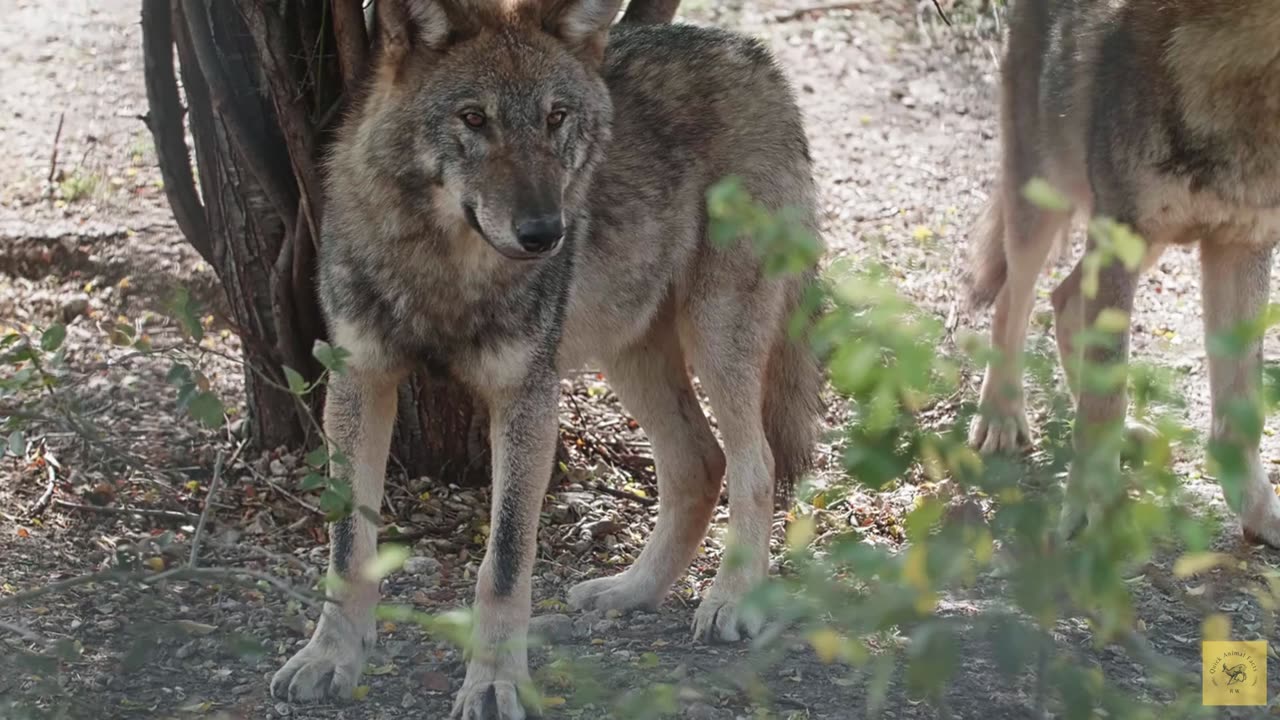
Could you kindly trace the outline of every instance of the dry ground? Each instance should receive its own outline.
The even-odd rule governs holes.
[[[46,488],[48,467],[10,456],[0,460],[0,596],[101,569],[119,549],[172,528],[185,535],[205,496],[217,453],[230,453],[236,438],[202,431],[175,409],[165,363],[108,348],[103,330],[121,315],[138,321],[158,342],[176,335],[170,323],[148,316],[173,287],[187,286],[216,302],[209,270],[183,245],[167,211],[146,129],[136,2],[9,0],[0,36],[0,254],[0,326],[70,322],[70,360],[80,373],[74,399],[103,442],[86,442],[53,421],[31,437],[56,459],[54,502],[31,520],[27,513]],[[930,9],[896,1],[795,13],[793,3],[686,0],[686,19],[742,29],[765,38],[790,72],[807,116],[826,216],[825,234],[836,255],[883,265],[910,299],[943,317],[951,310],[963,234],[990,187],[995,162],[994,77],[998,41],[993,18],[956,17],[956,28],[942,26]],[[443,718],[464,669],[454,648],[411,627],[385,627],[364,700],[351,706],[288,706],[267,696],[268,676],[305,638],[315,615],[263,585],[172,583],[153,588],[105,583],[44,595],[20,609],[0,609],[0,622],[18,622],[47,638],[78,640],[86,652],[62,674],[69,717]],[[580,578],[613,571],[636,554],[654,511],[650,502],[601,493],[599,484],[652,492],[643,437],[617,418],[616,401],[589,375],[569,385],[565,436],[584,438],[570,475],[556,483],[543,523],[534,599],[556,649],[534,651],[534,666],[546,668],[552,651],[597,663],[607,695],[622,695],[640,679],[676,682],[687,718],[754,717],[756,696],[744,689],[744,649],[693,645],[687,629],[698,594],[710,580],[719,546],[715,539],[661,612],[619,618],[561,614],[565,587]],[[228,483],[213,514],[205,562],[286,574],[301,587],[324,566],[323,524],[293,488],[299,457],[277,451],[238,458],[225,472]],[[397,478],[392,481],[387,516],[421,534],[408,567],[387,581],[387,598],[431,613],[465,604],[481,551],[487,496],[425,479]],[[1207,393],[1194,254],[1169,254],[1139,296],[1134,355],[1179,370],[1190,425],[1205,427]],[[807,644],[795,641],[778,665],[762,674],[776,715],[828,719],[861,717],[866,693],[859,676],[843,666],[821,664]],[[1026,718],[1034,707],[1030,676],[1012,683],[995,673],[985,645],[968,643],[963,671],[947,696],[955,717]],[[1157,583],[1137,582],[1140,612],[1157,650],[1192,664],[1198,659],[1199,612],[1179,602],[1187,587],[1156,568]],[[906,485],[882,497],[852,496],[844,512],[880,542],[898,543],[895,527],[919,489]],[[1084,624],[1063,621],[1058,637],[1140,696],[1154,692],[1140,668],[1116,649],[1092,650]],[[1215,585],[1202,597],[1245,630],[1258,628],[1264,613],[1248,595]],[[10,665],[23,640],[0,632],[0,699],[37,698],[29,677]],[[1202,452],[1190,446],[1177,459],[1187,485],[1215,507],[1218,492],[1201,474]],[[240,388],[236,364],[207,356],[201,359],[218,391],[233,399]],[[936,710],[912,698],[894,682],[887,718],[934,718]],[[1229,520],[1217,545],[1263,566],[1275,566],[1276,554],[1239,546]],[[971,613],[992,599],[980,592],[943,603],[949,613]],[[214,333],[209,347],[234,357],[235,339]],[[1280,463],[1280,446],[1268,435],[1266,458]],[[142,515],[118,510],[125,506],[186,515]],[[606,717],[599,707],[561,716]],[[971,318],[961,326],[982,332],[985,318]]]

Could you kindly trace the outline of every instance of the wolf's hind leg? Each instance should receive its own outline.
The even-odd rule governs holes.
[[[609,383],[652,441],[659,487],[659,509],[655,530],[634,565],[618,575],[585,581],[571,588],[568,596],[570,604],[577,609],[624,609],[657,607],[680,573],[684,572],[705,535],[720,492],[726,461],[694,393],[674,325],[659,317],[646,338],[609,361],[603,366]]]
[[[1073,400],[1078,403],[1081,393],[1080,378],[1082,357],[1076,345],[1076,337],[1084,328],[1085,299],[1082,291],[1083,263],[1077,263],[1073,270],[1053,292],[1051,297],[1054,310],[1054,328],[1059,357]],[[1143,443],[1154,439],[1156,430],[1138,419],[1126,416],[1125,425],[1126,435],[1130,442]],[[1138,270],[1139,275],[1143,274],[1159,260],[1168,245],[1150,245]]]
[[[311,640],[274,675],[271,685],[272,694],[278,698],[299,701],[349,697],[358,683],[366,655],[375,642],[374,607],[378,599],[378,583],[364,575],[375,556],[377,527],[358,509],[349,516],[330,526],[330,576],[338,578],[342,584],[329,595],[339,603],[326,602]],[[396,374],[350,369],[346,374],[334,376],[329,386],[324,412],[326,434],[350,460],[353,495],[356,508],[366,507],[377,513],[381,507],[385,469],[396,410]]]
[[[1008,267],[1004,285],[997,295],[991,330],[991,340],[996,356],[987,366],[980,395],[979,414],[974,418],[970,433],[970,444],[985,453],[1016,451],[1032,444],[1032,434],[1026,417],[1022,377],[1022,358],[1030,315],[1034,305],[1036,280],[1055,244],[1069,223],[1070,214],[1038,208],[1021,195],[1020,188],[1013,192],[1005,191],[1005,255]]]

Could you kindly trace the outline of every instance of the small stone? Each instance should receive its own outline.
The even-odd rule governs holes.
[[[406,692],[401,701],[400,706],[405,709],[412,708],[416,703],[416,698],[412,693]]]
[[[289,716],[291,711],[289,704],[285,702],[278,702],[273,707],[274,711],[279,715],[283,717]]]
[[[535,616],[530,620],[529,630],[530,634],[538,635],[547,641],[553,643],[563,643],[569,641],[575,635],[575,623],[568,615],[558,613]]]
[[[406,560],[403,567],[405,572],[414,575],[434,575],[439,574],[442,565],[435,558],[423,556],[413,556]]]
[[[621,529],[618,523],[612,520],[602,520],[588,525],[584,528],[589,536],[595,539],[599,539],[617,532]]]

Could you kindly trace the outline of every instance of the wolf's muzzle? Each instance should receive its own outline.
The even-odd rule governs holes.
[[[557,249],[564,236],[564,226],[559,213],[535,218],[520,220],[515,223],[515,233],[517,241],[523,250],[534,254],[545,254]]]

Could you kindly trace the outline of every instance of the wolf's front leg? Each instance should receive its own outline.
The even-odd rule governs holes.
[[[453,706],[453,717],[463,720],[520,720],[541,710],[527,696],[522,700],[522,692],[529,683],[527,660],[527,631],[531,609],[531,571],[535,555],[539,514],[550,479],[556,442],[558,385],[555,375],[547,370],[526,379],[519,388],[490,398],[494,477],[489,541],[476,586],[473,632],[466,677]]]
[[[365,658],[375,641],[374,607],[378,599],[378,583],[364,574],[375,556],[377,527],[359,510],[330,526],[330,552],[329,575],[342,583],[328,594],[335,602],[326,602],[311,640],[272,677],[272,694],[278,698],[299,701],[350,697],[360,678]],[[324,417],[326,435],[351,461],[350,479],[356,508],[367,507],[377,513],[381,506],[386,461],[396,409],[396,375],[351,369],[347,374],[334,377],[328,389]]]

